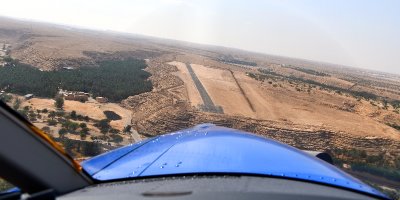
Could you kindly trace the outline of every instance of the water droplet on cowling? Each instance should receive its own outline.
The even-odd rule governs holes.
[[[159,168],[164,168],[166,166],[162,166]]]
[[[133,171],[133,172],[128,175],[132,177],[133,177],[135,173],[135,171]]]

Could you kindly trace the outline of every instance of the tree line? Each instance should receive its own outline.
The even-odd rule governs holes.
[[[143,60],[131,59],[126,60],[112,60],[100,62],[98,67],[82,67],[78,69],[72,70],[42,71],[29,65],[12,60],[13,66],[0,68],[0,88],[8,87],[9,92],[15,93],[23,95],[30,93],[40,97],[53,98],[57,92],[59,88],[67,90],[87,92],[93,94],[94,97],[99,96],[103,96],[112,101],[120,101],[132,95],[136,95],[145,92],[151,91],[152,85],[148,79],[151,74],[143,70],[147,66]]]
[[[356,91],[331,85],[329,85],[312,80],[302,78],[294,76],[294,75],[287,76],[279,74],[273,71],[265,69],[258,69],[258,71],[263,74],[248,73],[250,77],[254,78],[254,79],[262,81],[269,78],[274,77],[272,76],[281,77],[283,81],[284,79],[288,80],[300,82],[305,83],[312,85],[318,86],[322,88],[331,90],[336,91],[342,93],[347,93],[355,97],[363,98],[369,100],[379,100],[381,97],[375,94],[369,92],[363,91]]]
[[[329,74],[317,71],[310,69],[298,67],[293,66],[289,65],[289,66],[283,68],[288,68],[296,70],[302,72],[312,75],[324,77],[325,76],[330,76]]]
[[[365,150],[353,149],[332,149],[331,152],[333,156],[336,165],[340,167],[343,163],[350,164],[353,171],[357,171],[364,172],[378,176],[383,177],[390,180],[396,181],[400,181],[400,171],[397,169],[400,169],[400,157],[396,155],[394,159],[392,160],[386,155],[386,151],[379,154],[368,154]]]
[[[234,59],[218,59],[217,61],[228,63],[236,64],[241,65],[253,66],[257,66],[257,63],[253,62],[240,60]]]

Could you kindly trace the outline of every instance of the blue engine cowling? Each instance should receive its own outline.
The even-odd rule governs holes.
[[[334,166],[293,147],[262,137],[253,134],[209,124],[202,124],[192,128],[155,137],[111,151],[93,158],[82,163],[84,169],[94,178],[101,181],[117,179],[152,176],[167,175],[209,173],[232,173],[282,177],[325,184],[349,189],[385,198],[383,194],[371,187],[347,174]]]

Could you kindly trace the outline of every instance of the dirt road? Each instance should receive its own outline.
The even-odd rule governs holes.
[[[141,141],[142,139],[139,134],[135,129],[131,129],[131,136],[134,142],[136,143]]]

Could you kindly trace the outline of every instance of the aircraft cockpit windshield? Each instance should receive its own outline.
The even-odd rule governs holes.
[[[214,195],[227,199],[249,199],[254,198],[291,199],[295,197],[307,199],[400,199],[400,40],[400,2],[392,1],[355,0],[351,1],[268,0],[264,1],[212,0],[112,0],[86,1],[14,0],[0,2],[0,198],[32,199],[55,198],[63,199],[136,198],[162,197],[167,198],[210,198]]]

